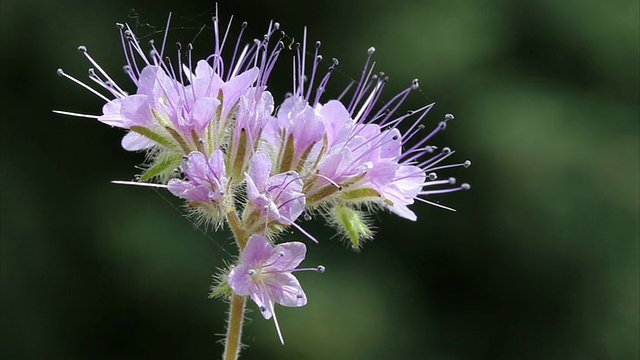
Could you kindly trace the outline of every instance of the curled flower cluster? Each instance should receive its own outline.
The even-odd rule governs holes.
[[[129,94],[103,70],[84,47],[78,48],[92,65],[88,78],[100,88],[95,89],[59,69],[59,74],[86,88],[106,102],[99,116],[58,111],[63,114],[92,118],[127,131],[121,146],[128,151],[146,151],[147,164],[135,183],[153,183],[185,201],[201,220],[217,227],[227,224],[236,234],[241,252],[238,263],[224,279],[235,295],[249,295],[260,308],[265,318],[275,317],[273,303],[289,306],[306,305],[306,296],[291,273],[304,258],[307,249],[299,242],[272,245],[283,230],[293,226],[315,242],[317,240],[298,224],[316,214],[321,215],[357,249],[373,234],[367,214],[384,208],[399,216],[414,221],[417,217],[410,207],[416,200],[443,207],[427,198],[431,195],[469,189],[467,183],[457,186],[454,178],[438,179],[437,172],[448,168],[469,166],[470,162],[442,165],[454,152],[446,147],[440,150],[428,142],[454,117],[449,114],[429,132],[423,122],[433,103],[399,115],[399,109],[409,94],[418,88],[417,80],[384,103],[380,101],[388,79],[384,74],[374,72],[373,48],[369,49],[362,75],[336,99],[326,99],[325,92],[338,61],[334,59],[326,71],[320,71],[323,61],[319,42],[307,50],[306,29],[303,44],[284,45],[290,40],[273,21],[263,37],[243,46],[244,22],[237,41],[231,45],[229,33],[231,21],[222,33],[217,15],[213,20],[215,41],[213,53],[205,59],[193,61],[191,43],[185,49],[179,44],[175,61],[165,57],[166,33],[160,50],[151,41],[148,55],[128,25],[118,24],[127,65],[123,68],[136,87],[136,94]],[[272,72],[282,53],[293,50],[293,87],[288,97],[277,105],[267,87]]]

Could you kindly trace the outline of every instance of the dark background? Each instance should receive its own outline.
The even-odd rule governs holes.
[[[472,184],[471,191],[436,198],[459,210],[456,214],[423,204],[413,206],[420,219],[414,223],[386,214],[376,215],[377,237],[358,254],[347,249],[320,220],[304,226],[322,241],[310,247],[306,265],[325,264],[326,274],[304,273],[299,275],[310,300],[304,309],[277,308],[287,345],[280,346],[273,325],[253,309],[244,334],[244,359],[639,359],[639,309],[639,151],[638,0],[599,1],[345,1],[321,3],[236,1],[219,3],[222,19],[234,13],[237,25],[247,19],[251,37],[261,36],[272,17],[292,36],[298,38],[307,24],[311,40],[322,40],[325,59],[340,58],[336,84],[359,76],[368,46],[376,46],[378,66],[391,77],[387,99],[419,77],[422,91],[403,108],[438,101],[428,118],[434,126],[448,111],[457,117],[433,143],[456,148],[458,161],[472,159],[473,167],[450,173]],[[52,109],[99,114],[101,100],[55,74],[58,67],[83,79],[89,65],[75,47],[85,44],[101,65],[130,90],[134,90],[119,69],[124,63],[115,22],[129,22],[145,40],[163,26],[169,11],[176,12],[171,41],[193,39],[201,25],[208,25],[214,3],[210,1],[1,1],[1,111],[1,357],[5,359],[212,359],[220,356],[226,304],[206,298],[212,275],[234,252],[227,232],[203,235],[173,208],[180,203],[152,190],[112,185],[109,180],[132,178],[144,156],[120,149],[122,132],[91,120],[52,115]],[[285,70],[271,84],[279,100],[291,79]],[[195,42],[196,50],[207,54],[209,27]],[[280,69],[289,69],[289,53],[281,59]],[[287,238],[302,239],[297,232]]]

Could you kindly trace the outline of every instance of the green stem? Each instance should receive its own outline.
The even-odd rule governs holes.
[[[225,349],[223,355],[223,360],[234,360],[238,359],[240,350],[241,338],[245,306],[245,297],[232,294],[230,301],[230,307],[225,344]],[[241,221],[234,208],[227,214],[227,219],[235,238],[240,251],[245,247],[248,237]]]
[[[235,238],[239,248],[241,250],[245,247],[247,240],[248,242],[248,237],[245,230],[242,225],[242,222],[235,210],[236,209],[232,209],[227,215],[227,219]]]
[[[231,298],[227,333],[223,358],[225,360],[234,360],[238,359],[240,350],[240,342],[244,317],[245,301],[245,297],[234,295]]]

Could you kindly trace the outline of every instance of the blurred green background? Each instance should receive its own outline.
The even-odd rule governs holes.
[[[302,309],[277,308],[287,345],[280,346],[273,325],[254,310],[245,329],[243,359],[639,359],[639,9],[638,0],[592,1],[380,1],[306,3],[285,0],[276,2],[220,1],[221,17],[248,21],[250,37],[261,36],[271,18],[278,20],[289,35],[299,38],[306,24],[311,40],[322,40],[325,59],[340,58],[336,84],[359,76],[367,48],[375,45],[377,65],[391,77],[387,99],[419,77],[422,91],[403,110],[435,100],[438,104],[427,118],[434,125],[449,111],[457,117],[433,143],[457,149],[457,160],[472,159],[473,167],[449,173],[472,184],[472,190],[436,199],[459,210],[456,214],[423,204],[413,206],[420,219],[414,223],[386,214],[375,216],[379,234],[359,254],[348,250],[320,220],[304,225],[322,241],[310,247],[306,265],[325,264],[326,274],[304,273],[298,275],[311,301]],[[83,79],[89,65],[75,47],[83,44],[121,84],[129,84],[120,70],[124,62],[115,22],[130,22],[142,36],[163,28],[169,10],[176,12],[172,39],[194,39],[200,25],[208,25],[213,1],[2,1],[0,8],[2,101],[1,140],[1,358],[6,359],[214,359],[220,355],[226,304],[206,298],[212,275],[233,252],[228,233],[202,234],[174,209],[180,203],[152,190],[112,185],[110,179],[131,180],[143,156],[120,149],[121,132],[93,121],[54,115],[52,109],[98,114],[102,101],[55,74],[58,67]],[[282,96],[291,80],[284,70],[272,87],[277,97]],[[207,27],[195,43],[196,51],[207,51]],[[288,53],[279,66],[289,68]]]

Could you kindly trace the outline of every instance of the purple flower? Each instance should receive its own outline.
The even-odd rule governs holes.
[[[279,224],[286,225],[292,225],[305,209],[305,197],[302,192],[303,182],[295,171],[291,171],[270,176],[272,168],[271,160],[267,154],[260,152],[254,154],[250,162],[249,171],[246,175],[248,206],[260,214],[261,220],[267,223],[274,221]]]
[[[184,158],[182,169],[185,175],[185,180],[175,179],[170,179],[167,185],[169,191],[176,196],[191,201],[191,207],[198,205],[214,210],[214,212],[223,212],[223,208],[227,186],[227,180],[224,161],[224,153],[219,149],[214,151],[208,159],[201,152],[192,152]]]
[[[274,308],[275,303],[290,307],[300,307],[307,304],[307,298],[299,282],[291,272],[309,270],[324,272],[324,267],[320,266],[316,268],[302,269],[295,269],[304,260],[306,253],[306,246],[300,242],[291,242],[279,244],[275,246],[271,245],[264,236],[254,234],[249,239],[240,256],[239,262],[230,272],[227,278],[227,283],[235,294],[243,296],[249,295],[259,308],[265,319],[269,319],[273,316],[277,331],[281,342],[285,344],[275,315]]]

